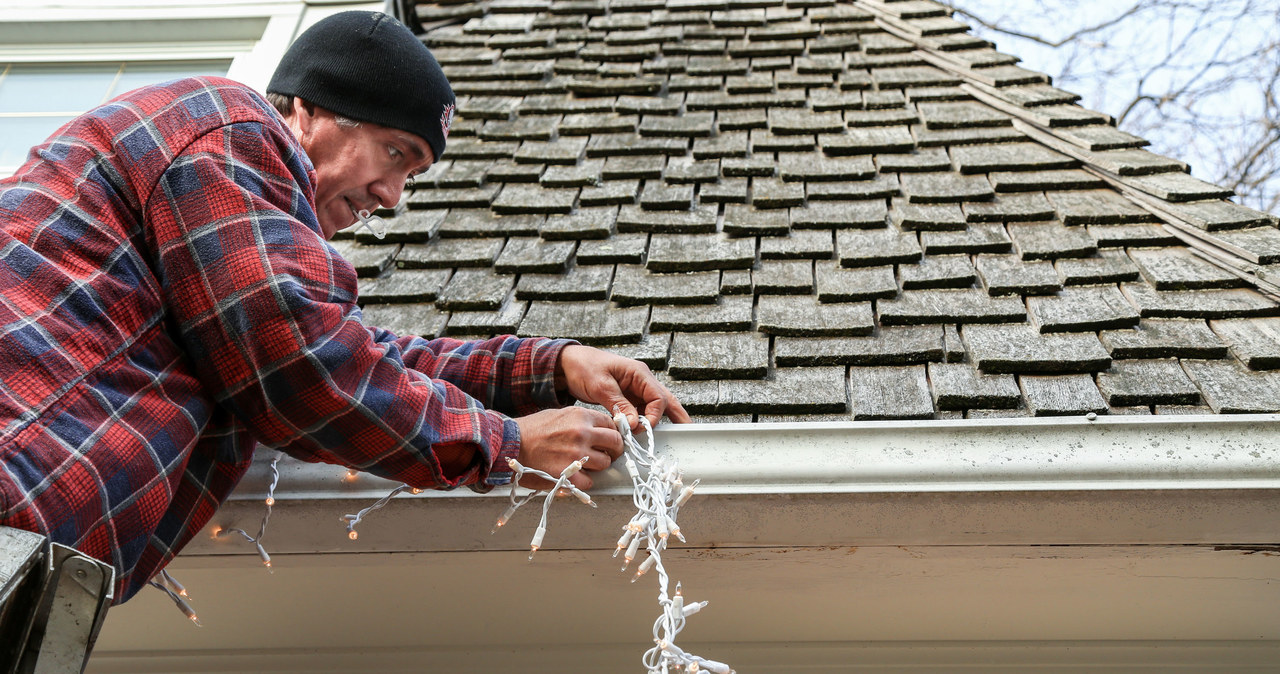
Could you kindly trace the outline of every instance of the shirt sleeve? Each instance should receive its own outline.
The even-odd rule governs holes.
[[[573,340],[519,339],[508,335],[482,341],[464,341],[447,338],[428,340],[417,337],[401,337],[379,328],[370,328],[375,341],[386,344],[389,349],[398,349],[405,364],[432,378],[447,381],[478,400],[486,407],[511,416],[520,416],[548,408],[562,407],[573,403],[574,399],[556,390],[554,375],[560,352],[566,346],[579,343]]]
[[[354,269],[321,238],[310,201],[315,173],[285,128],[248,122],[226,125],[195,140],[168,166],[145,205],[146,229],[173,326],[209,396],[227,409],[262,443],[301,459],[344,465],[423,488],[445,488],[466,485],[483,488],[510,480],[505,458],[519,454],[519,430],[515,422],[449,382],[428,373],[443,374],[514,413],[545,395],[545,382],[552,379],[560,347],[544,340],[503,339],[473,344],[440,342],[433,346],[404,340],[380,340],[360,322]],[[503,392],[511,386],[533,386],[534,392]]]

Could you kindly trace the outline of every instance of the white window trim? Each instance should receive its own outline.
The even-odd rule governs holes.
[[[91,4],[85,0],[63,0],[57,3],[39,2],[6,8],[10,1],[0,3],[0,62],[56,62],[131,61],[231,59],[228,76],[258,89],[265,88],[272,71],[292,39],[306,6],[303,2],[260,3],[225,0],[218,2],[143,2]]]
[[[267,2],[244,0],[220,0],[197,2],[190,0],[141,0],[105,2],[94,0],[0,0],[0,63],[29,63],[166,62],[215,60],[230,61],[226,76],[263,92],[273,70],[297,32],[308,10],[305,0]],[[0,176],[11,175],[17,165],[0,165]]]

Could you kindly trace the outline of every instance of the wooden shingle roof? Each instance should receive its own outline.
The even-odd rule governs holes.
[[[1184,163],[1143,150],[1146,141],[1116,129],[1107,115],[1076,106],[1077,97],[973,35],[938,3],[811,0],[493,0],[416,5],[423,39],[444,66],[460,101],[444,157],[408,191],[384,241],[363,233],[334,243],[362,274],[360,293],[368,322],[404,333],[472,337],[503,333],[574,338],[646,361],[694,414],[712,420],[948,419],[1030,415],[1280,412],[1280,305],[1268,271],[1280,260],[1276,219],[1225,200],[1231,192],[1191,177]]]

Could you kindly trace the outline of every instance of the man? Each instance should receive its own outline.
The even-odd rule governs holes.
[[[349,466],[420,487],[487,489],[510,480],[507,457],[554,474],[584,455],[590,460],[573,482],[583,489],[623,451],[608,414],[569,405],[574,398],[637,416],[689,421],[678,401],[639,363],[565,340],[500,338],[471,342],[398,336],[361,324],[354,269],[324,241],[355,221],[355,211],[396,205],[407,177],[428,168],[445,147],[455,99],[430,51],[404,27],[382,13],[344,12],[319,22],[289,49],[268,88],[285,115],[245,86],[220,78],[186,79],[133,91],[72,121],[33,152],[15,176],[0,182],[0,524],[33,530],[113,564],[117,574],[117,602],[130,598],[205,525],[249,466],[256,443],[278,448],[297,458]]]

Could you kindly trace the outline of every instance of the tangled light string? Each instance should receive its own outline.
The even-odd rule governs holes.
[[[631,432],[627,418],[619,412],[615,414],[614,421],[624,441],[624,465],[633,485],[632,496],[637,512],[624,527],[613,556],[623,555],[622,571],[626,570],[644,543],[648,555],[638,567],[631,581],[635,581],[652,569],[657,573],[659,589],[658,601],[662,611],[653,626],[654,646],[643,655],[643,663],[650,674],[698,673],[704,670],[716,674],[734,674],[734,670],[726,664],[688,653],[675,644],[676,635],[684,629],[687,618],[708,605],[706,601],[690,603],[684,601],[681,585],[677,583],[674,596],[669,595],[670,579],[660,557],[671,536],[686,541],[676,520],[680,508],[693,494],[698,482],[685,486],[676,459],[670,454],[659,455],[655,450],[652,429],[646,417],[639,417],[648,442],[641,444]],[[596,507],[588,495],[569,484],[568,478],[580,470],[586,461],[585,457],[565,468],[558,479],[544,472],[524,467],[514,460],[508,460],[514,472],[509,507],[498,519],[493,531],[503,527],[520,507],[540,494],[545,494],[541,518],[530,545],[530,560],[542,544],[551,502],[566,489],[584,503]],[[537,490],[517,499],[517,483],[525,474],[534,475],[555,483],[549,490]]]

